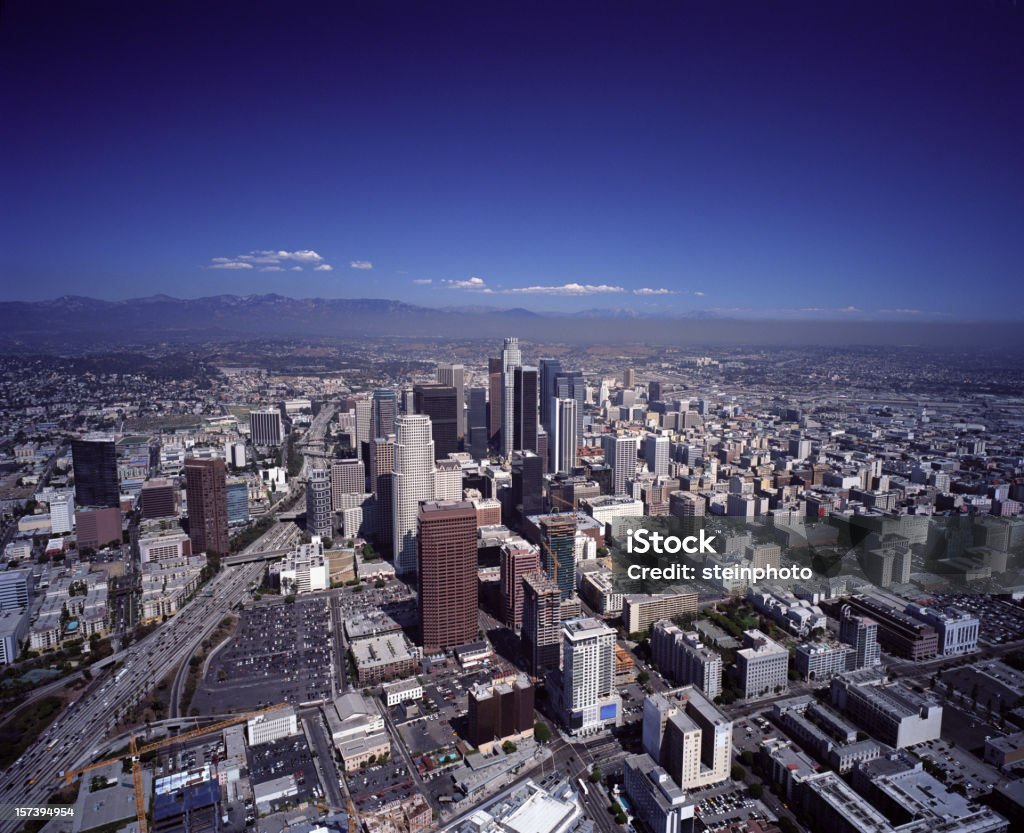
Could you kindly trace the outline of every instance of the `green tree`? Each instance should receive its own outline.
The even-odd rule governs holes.
[[[534,734],[535,740],[539,743],[547,743],[551,737],[551,731],[547,724],[541,721],[536,721],[534,728]]]

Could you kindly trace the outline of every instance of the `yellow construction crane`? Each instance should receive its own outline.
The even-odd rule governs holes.
[[[134,735],[131,735],[129,744],[132,760],[133,791],[135,802],[139,833],[147,833],[146,805],[141,766]]]
[[[348,826],[347,824],[348,833],[359,833],[359,818],[352,799],[349,795],[347,802]]]
[[[237,715],[201,728],[195,728],[185,733],[161,739],[138,748],[135,734],[129,736],[129,752],[132,762],[132,772],[134,796],[139,829],[139,833],[147,833],[146,807],[140,758],[144,754],[217,732],[260,715],[281,708],[287,704],[279,704],[273,706]],[[122,758],[111,758],[64,772],[63,776],[68,783],[88,772],[119,762]]]

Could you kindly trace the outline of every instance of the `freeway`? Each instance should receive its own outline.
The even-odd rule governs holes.
[[[328,453],[326,436],[331,422],[337,410],[337,402],[325,402],[318,413],[312,421],[308,430],[301,438],[297,440],[296,445],[303,454],[303,465],[297,479],[303,482],[307,478],[311,469],[322,468],[328,468],[328,458],[332,455]]]
[[[61,786],[60,774],[112,752],[107,736],[128,709],[144,700],[171,668],[185,664],[206,636],[216,627],[226,612],[243,599],[250,586],[259,581],[265,568],[262,561],[238,566],[225,567],[207,583],[183,610],[133,645],[114,654],[109,661],[123,663],[116,673],[101,684],[97,682],[59,716],[45,733],[3,775],[0,784],[0,803],[42,805]],[[277,524],[246,550],[258,551],[279,542],[281,531]],[[0,833],[14,833],[22,824],[18,821],[0,821]]]
[[[124,712],[144,699],[171,667],[185,662],[205,637],[223,617],[225,612],[242,599],[248,587],[261,576],[262,565],[247,565],[242,567],[224,569],[214,577],[182,612],[130,647],[114,655],[123,665],[109,680],[91,690],[70,706],[4,775],[0,795],[0,802],[16,802],[20,804],[43,804],[59,786],[59,774],[110,752],[104,740]],[[0,833],[13,833],[21,824],[15,821],[5,821],[0,824]]]

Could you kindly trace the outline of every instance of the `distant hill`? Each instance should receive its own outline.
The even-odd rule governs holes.
[[[956,344],[1021,347],[1014,323],[994,324],[907,322],[768,321],[723,319],[706,312],[652,314],[628,309],[596,309],[575,313],[540,313],[521,308],[505,309],[489,306],[430,308],[387,299],[296,299],[276,294],[254,295],[220,295],[188,300],[160,294],[117,302],[78,296],[67,296],[40,302],[0,301],[0,349],[22,352],[93,350],[160,343],[181,344],[240,339],[397,337],[422,338],[490,338],[498,344],[505,335],[516,335],[527,341],[582,343],[593,342],[705,345],[778,344],[839,345],[845,344],[942,346]]]

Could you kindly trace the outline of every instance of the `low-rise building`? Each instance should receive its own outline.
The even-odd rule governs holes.
[[[984,752],[984,760],[988,763],[1001,769],[1010,769],[1024,762],[1024,732],[1018,732],[1005,736],[990,737],[985,741]]]
[[[476,684],[470,690],[468,696],[468,741],[486,753],[493,745],[509,740],[532,736],[534,727],[534,688],[524,673],[494,680],[487,684]]]
[[[788,688],[788,670],[789,654],[787,649],[756,628],[744,632],[744,648],[736,652],[736,672],[746,698],[759,697],[778,692]]]
[[[247,735],[250,746],[257,745],[270,742],[294,735],[299,733],[297,713],[293,707],[287,706],[254,716],[247,721]]]
[[[27,634],[29,617],[27,608],[14,608],[8,609],[0,608],[0,665],[8,665],[17,660],[21,643]]]
[[[330,586],[328,561],[325,555],[323,540],[320,536],[314,534],[310,543],[300,545],[285,555],[278,567],[279,579],[282,592],[286,594],[301,594],[326,589]]]
[[[409,676],[415,673],[419,666],[419,658],[416,650],[401,631],[358,640],[350,644],[350,652],[355,663],[358,682],[363,686],[379,684],[395,679]]]
[[[423,698],[423,686],[416,677],[384,684],[382,688],[386,706],[391,707],[408,700],[415,700]]]
[[[805,642],[796,647],[794,657],[795,668],[804,680],[827,680],[836,675],[854,669],[856,657],[856,649],[851,646],[838,643],[816,642]]]
[[[832,703],[878,739],[898,749],[940,738],[943,708],[928,695],[916,692],[898,683],[889,683],[882,673],[868,669],[849,673],[833,678],[830,691]]]
[[[672,619],[679,616],[698,613],[698,593],[679,593],[677,594],[631,594],[623,596],[622,621],[627,633],[646,633],[655,622],[664,619]]]

